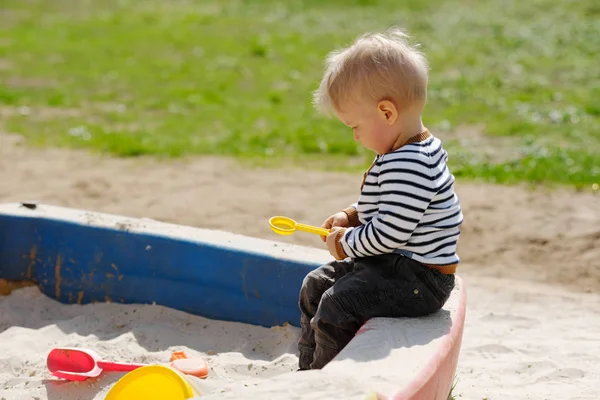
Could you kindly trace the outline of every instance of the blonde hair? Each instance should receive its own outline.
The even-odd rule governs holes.
[[[330,52],[326,59],[326,69],[318,89],[314,92],[313,103],[318,110],[325,114],[331,114],[350,101],[358,103],[365,99],[377,102],[384,99],[394,101],[398,107],[403,108],[415,106],[424,107],[427,98],[428,64],[424,55],[407,42],[408,36],[396,27],[382,33],[367,33],[357,38],[349,47]]]

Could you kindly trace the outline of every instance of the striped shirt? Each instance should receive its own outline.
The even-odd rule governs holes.
[[[346,229],[340,239],[341,246],[348,257],[364,257],[394,252],[402,254],[425,264],[440,266],[457,265],[461,261],[456,252],[457,242],[463,217],[458,197],[454,191],[454,178],[446,165],[448,156],[439,139],[426,131],[414,142],[409,142],[395,151],[377,156],[366,175],[358,202],[352,205],[356,209],[360,225]]]

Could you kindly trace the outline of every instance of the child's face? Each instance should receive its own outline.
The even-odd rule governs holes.
[[[367,105],[358,105],[354,104],[346,106],[343,110],[338,110],[336,113],[341,122],[348,126],[353,130],[354,136],[354,140],[360,142],[362,146],[379,154],[383,154],[390,151],[397,137],[397,129],[394,129],[395,115],[395,110],[390,110],[384,102],[380,102]]]

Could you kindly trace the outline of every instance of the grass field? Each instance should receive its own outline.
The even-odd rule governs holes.
[[[596,0],[567,2],[561,0],[497,1],[385,0],[279,1],[257,0],[138,0],[2,0],[0,11],[0,113],[4,130],[23,134],[36,144],[84,147],[126,156],[146,154],[177,156],[199,154],[233,155],[261,162],[280,162],[286,158],[319,166],[362,169],[373,157],[353,142],[350,130],[337,121],[318,117],[311,106],[311,93],[318,84],[326,53],[368,30],[383,30],[392,25],[402,26],[421,44],[431,64],[431,82],[425,123],[446,142],[455,176],[503,182],[523,181],[572,184],[587,187],[600,182],[600,3]]]

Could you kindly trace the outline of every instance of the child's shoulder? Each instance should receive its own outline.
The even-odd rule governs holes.
[[[442,145],[441,140],[435,136],[431,135],[429,137],[421,141],[408,143],[394,151],[379,156],[376,162],[380,165],[405,163],[430,164],[433,159],[438,159],[439,153],[444,151]]]

